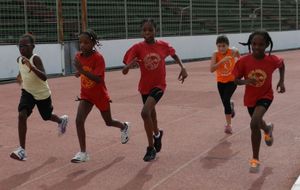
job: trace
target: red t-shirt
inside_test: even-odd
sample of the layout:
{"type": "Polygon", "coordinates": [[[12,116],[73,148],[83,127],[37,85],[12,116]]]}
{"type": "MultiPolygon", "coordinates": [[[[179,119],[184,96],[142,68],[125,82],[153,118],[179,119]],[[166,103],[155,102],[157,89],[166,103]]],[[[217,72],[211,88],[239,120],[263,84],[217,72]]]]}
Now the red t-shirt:
{"type": "Polygon", "coordinates": [[[149,44],[143,41],[136,44],[131,47],[126,53],[124,57],[123,62],[126,64],[130,63],[134,58],[138,58],[140,60],[139,65],[141,73],[139,84],[139,90],[141,94],[149,94],[152,89],[156,87],[160,88],[164,91],[166,87],[166,75],[165,58],[170,55],[171,56],[175,55],[175,51],[173,47],[172,47],[166,42],[158,40],[153,44],[149,44]]]}
{"type": "Polygon", "coordinates": [[[235,76],[235,78],[243,78],[245,79],[254,78],[258,81],[256,85],[246,85],[245,89],[244,100],[244,105],[248,107],[254,107],[257,101],[261,99],[266,99],[273,100],[272,79],[272,73],[278,68],[282,67],[283,63],[283,59],[274,55],[265,55],[264,59],[259,60],[255,59],[251,53],[240,58],[237,62],[234,69],[233,73],[235,76]]]}
{"type": "Polygon", "coordinates": [[[109,100],[109,96],[107,90],[104,79],[105,79],[105,62],[103,57],[99,52],[95,51],[94,51],[92,55],[88,57],[84,57],[79,51],[76,55],[76,57],[82,66],[83,70],[87,71],[93,74],[101,77],[101,79],[99,83],[97,83],[91,80],[85,76],[83,75],[80,76],[81,80],[81,98],[90,100],[94,104],[100,100],[109,100]]]}

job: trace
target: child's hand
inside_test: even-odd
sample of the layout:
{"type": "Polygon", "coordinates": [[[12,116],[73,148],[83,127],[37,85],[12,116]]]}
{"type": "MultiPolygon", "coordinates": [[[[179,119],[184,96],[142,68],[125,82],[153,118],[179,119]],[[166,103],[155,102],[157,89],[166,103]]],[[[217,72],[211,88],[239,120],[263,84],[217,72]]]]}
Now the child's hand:
{"type": "Polygon", "coordinates": [[[79,74],[83,72],[83,70],[82,66],[76,57],[74,60],[74,65],[77,70],[79,74]]]}
{"type": "Polygon", "coordinates": [[[232,47],[233,53],[232,57],[233,56],[235,58],[239,58],[240,56],[238,49],[236,47],[232,47]]]}
{"type": "Polygon", "coordinates": [[[186,79],[188,75],[186,69],[184,68],[182,68],[180,73],[178,77],[178,80],[182,82],[180,83],[183,83],[185,79],[186,79]]]}
{"type": "Polygon", "coordinates": [[[224,63],[228,61],[233,57],[229,56],[226,56],[221,60],[222,62],[223,63],[224,63]]]}
{"type": "Polygon", "coordinates": [[[24,64],[29,68],[29,72],[32,72],[30,71],[34,68],[33,67],[30,62],[26,57],[22,56],[21,59],[22,64],[24,64]]]}
{"type": "Polygon", "coordinates": [[[277,89],[276,87],[278,93],[284,93],[286,91],[284,83],[279,81],[277,85],[277,89]]]}
{"type": "Polygon", "coordinates": [[[122,72],[125,76],[129,71],[129,69],[138,68],[139,66],[138,62],[140,61],[136,56],[129,64],[125,65],[123,69],[122,68],[122,72]]]}
{"type": "Polygon", "coordinates": [[[130,69],[128,65],[125,65],[123,69],[122,68],[122,72],[125,76],[129,71],[129,69],[130,69]]]}

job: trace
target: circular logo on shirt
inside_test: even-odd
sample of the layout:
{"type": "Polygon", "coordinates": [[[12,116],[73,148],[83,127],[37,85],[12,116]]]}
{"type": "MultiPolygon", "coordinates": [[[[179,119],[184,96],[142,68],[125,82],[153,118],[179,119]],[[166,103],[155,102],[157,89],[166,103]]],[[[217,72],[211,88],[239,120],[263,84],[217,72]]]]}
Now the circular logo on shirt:
{"type": "Polygon", "coordinates": [[[144,59],[144,65],[147,70],[154,70],[159,66],[161,59],[159,55],[155,53],[149,53],[151,54],[147,54],[144,59]]]}
{"type": "Polygon", "coordinates": [[[255,85],[251,84],[253,86],[257,87],[261,87],[264,83],[267,77],[266,73],[262,70],[258,69],[254,70],[253,70],[248,74],[248,78],[254,79],[256,80],[256,84],[255,85]]]}
{"type": "Polygon", "coordinates": [[[223,70],[221,70],[221,75],[223,76],[227,76],[231,75],[231,73],[233,66],[234,63],[230,60],[229,60],[223,63],[223,70]]]}
{"type": "MultiPolygon", "coordinates": [[[[87,77],[83,75],[81,75],[81,84],[83,88],[87,88],[87,89],[91,88],[95,86],[95,82],[91,80],[87,77]]],[[[92,69],[90,67],[84,66],[83,65],[83,70],[86,71],[90,72],[92,69]]]]}

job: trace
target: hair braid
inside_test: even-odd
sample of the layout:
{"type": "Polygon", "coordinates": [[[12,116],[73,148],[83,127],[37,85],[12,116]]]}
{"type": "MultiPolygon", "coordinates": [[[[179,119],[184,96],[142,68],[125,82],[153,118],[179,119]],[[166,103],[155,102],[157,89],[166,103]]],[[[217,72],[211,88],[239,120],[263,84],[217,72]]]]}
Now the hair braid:
{"type": "Polygon", "coordinates": [[[251,48],[250,48],[252,40],[256,35],[261,35],[264,39],[266,44],[266,48],[270,46],[270,49],[269,54],[270,56],[273,48],[273,42],[271,37],[267,31],[261,30],[257,30],[259,31],[255,31],[250,34],[247,42],[245,43],[239,42],[240,44],[244,46],[248,46],[249,53],[251,53],[251,48]]]}

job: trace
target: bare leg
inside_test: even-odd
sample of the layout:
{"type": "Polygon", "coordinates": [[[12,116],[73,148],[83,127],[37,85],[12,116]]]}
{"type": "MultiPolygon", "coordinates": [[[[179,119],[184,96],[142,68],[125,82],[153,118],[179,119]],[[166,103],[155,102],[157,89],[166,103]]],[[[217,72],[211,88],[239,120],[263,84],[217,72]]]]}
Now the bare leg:
{"type": "Polygon", "coordinates": [[[124,123],[120,122],[120,121],[112,119],[110,107],[109,106],[109,110],[105,111],[101,111],[101,113],[102,117],[108,127],[109,126],[115,127],[120,129],[124,129],[125,127],[124,123]]]}
{"type": "Polygon", "coordinates": [[[233,114],[225,114],[226,123],[227,125],[231,125],[232,115],[233,114]]]}
{"type": "Polygon", "coordinates": [[[62,119],[55,114],[52,114],[50,120],[59,124],[60,123],[62,122],[62,119]]]}
{"type": "MultiPolygon", "coordinates": [[[[152,117],[152,113],[155,107],[156,103],[155,99],[153,97],[149,96],[146,101],[143,107],[141,114],[142,117],[144,122],[144,127],[147,135],[148,143],[149,147],[154,147],[153,142],[153,133],[155,125],[155,121],[153,121],[152,117]]],[[[158,134],[157,126],[157,124],[156,122],[156,128],[158,134]]]]}
{"type": "Polygon", "coordinates": [[[86,119],[88,115],[92,109],[94,105],[88,102],[89,101],[81,100],[78,107],[76,119],[76,126],[78,138],[80,146],[81,152],[86,152],[86,145],[85,136],[86,138],[85,131],[85,126],[84,126],[86,119]]]}
{"type": "Polygon", "coordinates": [[[20,145],[24,150],[25,148],[26,141],[27,125],[27,121],[28,115],[26,109],[23,109],[23,110],[19,112],[18,121],[18,127],[19,141],[20,145]]]}
{"type": "Polygon", "coordinates": [[[156,112],[155,107],[154,107],[151,113],[152,120],[153,124],[153,130],[155,135],[158,135],[159,131],[157,120],[157,116],[156,112]]]}
{"type": "Polygon", "coordinates": [[[251,130],[251,138],[253,154],[253,158],[259,160],[259,154],[261,139],[261,133],[260,129],[266,129],[266,125],[264,121],[263,122],[263,117],[266,111],[266,109],[262,106],[257,106],[255,109],[251,118],[251,124],[250,122],[251,130]]]}

